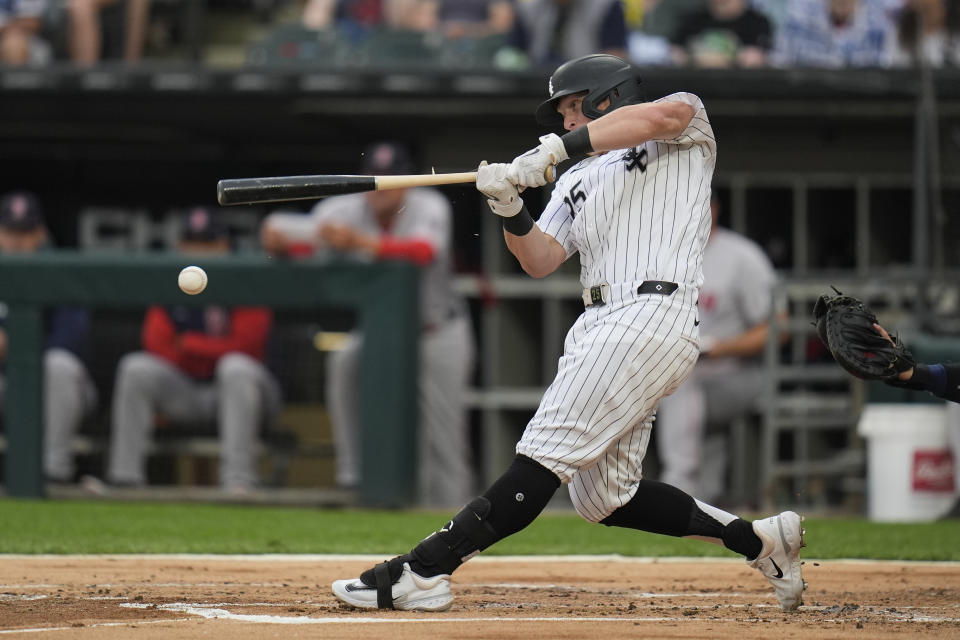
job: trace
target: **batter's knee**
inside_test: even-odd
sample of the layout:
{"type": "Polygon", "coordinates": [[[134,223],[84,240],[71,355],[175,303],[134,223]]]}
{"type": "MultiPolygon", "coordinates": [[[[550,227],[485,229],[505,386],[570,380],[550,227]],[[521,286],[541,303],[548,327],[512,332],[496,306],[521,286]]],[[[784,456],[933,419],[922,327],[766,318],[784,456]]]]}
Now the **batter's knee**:
{"type": "Polygon", "coordinates": [[[585,520],[592,523],[598,523],[602,521],[631,499],[636,490],[636,484],[626,485],[622,483],[612,486],[607,486],[593,481],[592,475],[588,472],[585,476],[577,473],[568,485],[571,502],[576,512],[585,520]]]}
{"type": "Polygon", "coordinates": [[[574,509],[579,516],[585,520],[592,523],[598,523],[611,514],[615,509],[607,509],[575,493],[571,485],[570,496],[574,509]]]}

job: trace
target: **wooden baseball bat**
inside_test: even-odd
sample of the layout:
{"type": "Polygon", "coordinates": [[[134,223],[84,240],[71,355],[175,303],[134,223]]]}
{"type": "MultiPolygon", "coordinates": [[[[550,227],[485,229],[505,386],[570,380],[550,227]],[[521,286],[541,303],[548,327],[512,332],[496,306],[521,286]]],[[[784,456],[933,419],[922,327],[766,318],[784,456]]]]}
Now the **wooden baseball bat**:
{"type": "Polygon", "coordinates": [[[337,195],[370,191],[475,182],[476,172],[432,174],[368,176],[356,175],[316,175],[228,179],[220,180],[217,185],[217,198],[221,205],[249,204],[314,199],[337,195]]]}
{"type": "MultiPolygon", "coordinates": [[[[217,197],[220,205],[250,204],[315,199],[335,195],[382,190],[476,182],[477,172],[456,173],[366,176],[358,175],[313,175],[233,179],[221,179],[217,185],[217,197]]],[[[551,183],[554,179],[553,167],[547,167],[545,176],[551,183]]]]}

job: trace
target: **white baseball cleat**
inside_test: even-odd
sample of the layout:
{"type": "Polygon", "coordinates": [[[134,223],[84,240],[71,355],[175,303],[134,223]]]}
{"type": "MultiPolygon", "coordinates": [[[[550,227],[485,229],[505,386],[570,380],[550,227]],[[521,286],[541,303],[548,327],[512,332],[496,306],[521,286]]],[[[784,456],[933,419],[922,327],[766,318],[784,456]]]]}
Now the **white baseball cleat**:
{"type": "Polygon", "coordinates": [[[420,576],[411,569],[409,563],[404,561],[400,577],[390,585],[386,562],[376,566],[374,570],[381,587],[379,595],[377,586],[367,585],[359,579],[337,580],[332,583],[332,589],[336,597],[343,602],[357,608],[410,610],[415,611],[443,611],[450,608],[453,598],[450,592],[448,573],[427,578],[420,576]]]}
{"type": "Polygon", "coordinates": [[[793,611],[802,604],[802,595],[807,586],[802,577],[799,557],[800,549],[805,546],[803,539],[805,532],[801,525],[803,518],[793,511],[786,511],[778,515],[753,521],[753,530],[763,543],[762,551],[753,561],[748,560],[748,565],[760,571],[774,587],[777,598],[784,612],[793,611]]]}

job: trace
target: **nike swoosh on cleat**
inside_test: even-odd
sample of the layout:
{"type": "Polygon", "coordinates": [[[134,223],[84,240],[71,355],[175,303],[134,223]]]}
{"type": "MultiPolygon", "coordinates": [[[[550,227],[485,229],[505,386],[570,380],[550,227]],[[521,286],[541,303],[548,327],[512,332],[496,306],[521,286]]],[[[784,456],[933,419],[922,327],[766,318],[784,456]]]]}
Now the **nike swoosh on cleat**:
{"type": "Polygon", "coordinates": [[[774,577],[779,579],[783,577],[783,573],[781,569],[771,557],[771,563],[774,567],[776,569],[777,573],[774,577]]]}

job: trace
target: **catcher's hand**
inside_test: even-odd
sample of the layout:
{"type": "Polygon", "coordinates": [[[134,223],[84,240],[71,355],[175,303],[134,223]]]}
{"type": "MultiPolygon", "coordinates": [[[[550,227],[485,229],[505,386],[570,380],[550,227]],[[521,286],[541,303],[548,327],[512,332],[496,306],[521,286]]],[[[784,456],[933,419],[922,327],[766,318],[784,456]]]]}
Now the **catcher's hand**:
{"type": "Polygon", "coordinates": [[[877,319],[872,310],[855,297],[842,295],[838,290],[836,296],[820,296],[814,307],[814,322],[819,336],[836,360],[846,371],[859,378],[869,380],[896,380],[899,373],[912,369],[916,363],[914,357],[903,345],[897,336],[883,335],[878,329],[877,319]]]}

